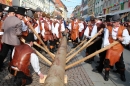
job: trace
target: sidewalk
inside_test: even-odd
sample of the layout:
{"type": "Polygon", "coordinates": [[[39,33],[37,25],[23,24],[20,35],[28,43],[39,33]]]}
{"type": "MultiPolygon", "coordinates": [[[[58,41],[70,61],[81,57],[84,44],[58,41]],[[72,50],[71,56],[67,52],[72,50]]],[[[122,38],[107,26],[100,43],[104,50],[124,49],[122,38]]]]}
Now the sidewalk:
{"type": "MultiPolygon", "coordinates": [[[[125,49],[123,54],[124,58],[124,60],[126,68],[126,73],[125,71],[126,77],[126,82],[121,81],[120,79],[120,75],[115,73],[114,73],[112,69],[110,71],[109,81],[104,81],[104,69],[102,74],[101,74],[93,72],[92,73],[93,68],[99,64],[97,63],[96,62],[100,59],[96,56],[95,58],[94,56],[94,62],[92,64],[84,63],[83,61],[82,65],[83,67],[86,71],[90,78],[94,84],[94,86],[130,86],[130,69],[129,71],[130,67],[129,63],[130,64],[130,63],[126,62],[127,61],[129,61],[129,55],[126,54],[129,54],[129,51],[125,49]]],[[[79,59],[83,59],[81,58],[85,57],[85,50],[83,51],[77,56],[78,58],[79,59]]]]}

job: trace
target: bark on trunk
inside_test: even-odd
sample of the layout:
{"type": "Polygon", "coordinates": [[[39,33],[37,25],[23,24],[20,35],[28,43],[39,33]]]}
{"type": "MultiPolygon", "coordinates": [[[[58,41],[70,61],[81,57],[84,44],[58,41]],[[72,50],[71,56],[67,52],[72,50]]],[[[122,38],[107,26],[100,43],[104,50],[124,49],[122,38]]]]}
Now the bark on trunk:
{"type": "Polygon", "coordinates": [[[67,48],[67,41],[66,37],[63,37],[60,43],[60,45],[55,57],[55,59],[52,66],[51,67],[48,73],[47,77],[45,81],[44,86],[64,86],[64,82],[65,68],[66,62],[65,64],[66,60],[67,48]]]}

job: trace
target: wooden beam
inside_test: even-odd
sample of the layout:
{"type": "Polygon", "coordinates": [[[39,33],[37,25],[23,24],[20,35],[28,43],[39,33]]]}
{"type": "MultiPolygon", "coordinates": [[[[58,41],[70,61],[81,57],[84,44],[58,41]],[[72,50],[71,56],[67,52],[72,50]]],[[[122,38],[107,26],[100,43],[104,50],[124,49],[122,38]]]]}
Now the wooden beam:
{"type": "Polygon", "coordinates": [[[65,68],[66,70],[79,64],[82,62],[86,61],[85,60],[89,59],[98,54],[108,49],[109,49],[120,42],[116,41],[114,41],[114,42],[107,46],[89,55],[88,56],[81,59],[65,67],[67,68],[65,68]]]}
{"type": "Polygon", "coordinates": [[[44,47],[46,51],[51,57],[54,61],[54,57],[49,50],[42,40],[36,32],[30,23],[28,22],[27,24],[28,26],[36,36],[42,44],[44,47]]]}
{"type": "Polygon", "coordinates": [[[103,29],[103,28],[96,34],[86,43],[78,50],[73,54],[68,57],[67,56],[66,63],[67,63],[73,58],[80,52],[85,48],[87,47],[89,43],[95,39],[98,35],[102,33],[103,29]]]}
{"type": "MultiPolygon", "coordinates": [[[[40,53],[34,48],[32,46],[32,48],[40,58],[42,58],[45,62],[49,64],[50,67],[51,65],[53,64],[40,53]]],[[[22,37],[20,40],[24,43],[25,43],[25,41],[22,37]]]]}
{"type": "Polygon", "coordinates": [[[97,38],[87,45],[86,48],[83,49],[83,50],[90,46],[100,39],[102,38],[100,37],[97,38]]]}
{"type": "Polygon", "coordinates": [[[78,46],[71,50],[67,55],[67,57],[78,48],[82,46],[87,40],[85,38],[85,40],[81,42],[78,46]]]}
{"type": "Polygon", "coordinates": [[[55,59],[52,66],[51,67],[48,73],[47,77],[45,81],[44,86],[64,86],[64,82],[65,68],[66,62],[65,64],[66,60],[67,48],[67,41],[66,37],[63,37],[60,43],[60,45],[56,54],[55,59]]]}
{"type": "MultiPolygon", "coordinates": [[[[40,45],[36,42],[34,42],[34,45],[38,46],[40,48],[45,51],[47,50],[44,48],[44,47],[40,45]]],[[[54,58],[55,56],[56,55],[50,52],[50,53],[54,58]]]]}

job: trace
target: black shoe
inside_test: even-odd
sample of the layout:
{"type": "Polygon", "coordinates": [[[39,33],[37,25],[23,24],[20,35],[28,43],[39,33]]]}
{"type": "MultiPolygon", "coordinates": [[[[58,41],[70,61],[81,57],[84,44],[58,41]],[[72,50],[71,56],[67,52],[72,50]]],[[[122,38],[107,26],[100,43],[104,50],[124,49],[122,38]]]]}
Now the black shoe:
{"type": "Polygon", "coordinates": [[[105,71],[105,73],[104,80],[107,81],[109,80],[109,71],[105,71]]]}
{"type": "Polygon", "coordinates": [[[119,73],[119,70],[113,70],[114,73],[119,73]]]}
{"type": "Polygon", "coordinates": [[[92,71],[97,73],[101,73],[103,72],[97,69],[93,69],[92,71]]]}
{"type": "Polygon", "coordinates": [[[124,83],[126,80],[125,75],[121,75],[120,78],[124,83]]]}

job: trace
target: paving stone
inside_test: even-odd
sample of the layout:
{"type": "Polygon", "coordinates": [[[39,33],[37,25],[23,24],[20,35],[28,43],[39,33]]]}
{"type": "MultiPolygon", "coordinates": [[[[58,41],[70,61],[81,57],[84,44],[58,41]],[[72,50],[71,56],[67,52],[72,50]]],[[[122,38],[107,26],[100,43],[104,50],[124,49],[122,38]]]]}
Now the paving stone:
{"type": "MultiPolygon", "coordinates": [[[[65,73],[68,77],[68,83],[64,85],[67,86],[94,86],[94,85],[90,79],[87,73],[81,64],[80,64],[76,66],[67,70],[65,73]]],[[[8,60],[9,62],[8,57],[5,61],[6,68],[5,68],[3,72],[0,72],[0,78],[3,80],[0,80],[0,86],[13,86],[13,82],[14,78],[13,77],[8,71],[8,66],[7,68],[8,64],[8,60]]],[[[32,67],[30,67],[31,72],[33,80],[32,84],[26,86],[44,86],[44,84],[40,84],[39,81],[39,77],[34,71],[32,67]]],[[[39,58],[41,70],[41,72],[47,75],[48,72],[50,67],[40,58],[39,58]]],[[[78,60],[79,60],[76,56],[75,58],[71,60],[68,64],[70,64],[78,60]]],[[[50,59],[50,57],[47,57],[50,55],[46,55],[46,57],[50,59]]]]}

